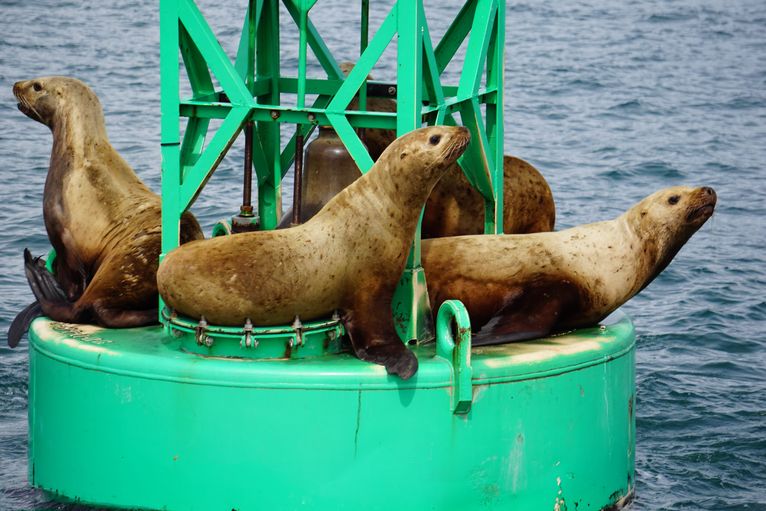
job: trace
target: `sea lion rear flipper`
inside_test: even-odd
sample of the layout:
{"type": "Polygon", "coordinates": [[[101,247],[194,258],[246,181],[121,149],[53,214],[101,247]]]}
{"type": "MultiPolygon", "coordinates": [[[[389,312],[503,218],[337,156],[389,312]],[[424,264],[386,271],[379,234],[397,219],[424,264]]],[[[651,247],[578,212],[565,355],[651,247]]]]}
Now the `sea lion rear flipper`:
{"type": "Polygon", "coordinates": [[[488,324],[484,326],[472,340],[472,346],[496,345],[511,342],[527,340],[543,337],[549,334],[552,330],[566,301],[566,297],[556,294],[543,297],[535,297],[536,304],[533,310],[526,307],[519,307],[518,302],[512,302],[499,311],[488,324]]]}
{"type": "Polygon", "coordinates": [[[19,312],[10,325],[7,336],[7,342],[9,347],[14,348],[18,345],[22,337],[28,330],[31,323],[34,319],[42,314],[42,310],[39,302],[35,301],[19,312]]]}
{"type": "Polygon", "coordinates": [[[45,267],[44,261],[40,258],[33,258],[29,250],[25,248],[24,253],[26,276],[31,289],[40,306],[42,313],[57,321],[78,323],[82,321],[83,312],[76,308],[75,303],[67,301],[65,293],[55,278],[45,267]]]}
{"type": "Polygon", "coordinates": [[[47,269],[45,265],[45,261],[40,257],[33,257],[28,249],[24,249],[25,271],[30,286],[38,301],[42,299],[55,302],[67,302],[66,294],[56,279],[47,269]]]}

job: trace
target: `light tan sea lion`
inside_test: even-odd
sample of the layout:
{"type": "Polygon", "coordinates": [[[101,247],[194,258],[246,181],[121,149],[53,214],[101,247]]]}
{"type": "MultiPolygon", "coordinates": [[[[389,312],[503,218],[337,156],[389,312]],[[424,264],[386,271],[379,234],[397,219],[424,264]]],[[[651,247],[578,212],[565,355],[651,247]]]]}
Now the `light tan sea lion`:
{"type": "MultiPolygon", "coordinates": [[[[20,110],[29,117],[48,126],[53,133],[53,145],[43,200],[44,220],[50,241],[56,252],[55,279],[27,253],[25,257],[28,279],[43,312],[54,320],[75,323],[94,323],[108,327],[128,327],[156,323],[158,302],[155,276],[160,252],[161,224],[161,204],[159,196],[150,191],[111,145],[107,136],[102,109],[97,96],[86,84],[73,78],[52,76],[17,82],[13,88],[20,110]]],[[[204,237],[194,216],[188,213],[182,217],[181,237],[183,242],[204,237]]]]}
{"type": "Polygon", "coordinates": [[[712,188],[673,187],[652,194],[614,220],[584,225],[558,232],[496,236],[486,235],[443,238],[424,241],[422,245],[422,263],[426,273],[429,294],[434,312],[446,299],[460,299],[469,311],[473,332],[479,332],[473,345],[491,344],[528,339],[595,324],[645,287],[668,265],[678,251],[712,214],[716,203],[716,194],[712,188]]]}
{"type": "Polygon", "coordinates": [[[160,266],[157,275],[160,294],[168,305],[184,315],[223,325],[244,325],[248,318],[256,325],[290,324],[297,315],[304,321],[329,315],[335,310],[340,310],[355,353],[361,359],[384,365],[389,373],[408,378],[417,370],[417,359],[396,336],[391,311],[392,295],[403,271],[423,204],[435,183],[466,148],[470,135],[465,128],[433,127],[416,130],[396,140],[384,153],[370,171],[338,194],[307,223],[288,229],[244,233],[188,243],[168,254],[160,266]]]}

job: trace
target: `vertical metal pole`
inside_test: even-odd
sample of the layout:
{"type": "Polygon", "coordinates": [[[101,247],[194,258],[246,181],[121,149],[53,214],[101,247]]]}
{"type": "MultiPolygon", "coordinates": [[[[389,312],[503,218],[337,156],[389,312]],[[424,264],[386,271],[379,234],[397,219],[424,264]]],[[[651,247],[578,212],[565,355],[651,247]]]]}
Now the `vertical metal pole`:
{"type": "Polygon", "coordinates": [[[179,208],[180,168],[180,135],[179,116],[180,112],[178,43],[179,39],[178,0],[160,0],[160,22],[161,32],[160,47],[161,69],[161,140],[162,162],[162,196],[163,200],[162,219],[163,230],[162,245],[162,253],[165,254],[179,245],[180,237],[179,225],[181,212],[179,208]]]}
{"type": "MultiPolygon", "coordinates": [[[[369,0],[362,0],[361,21],[360,51],[360,55],[362,55],[368,46],[369,38],[369,0]]],[[[365,80],[362,85],[359,91],[359,110],[364,112],[367,108],[366,104],[367,102],[367,80],[365,80]]]]}
{"type": "Polygon", "coordinates": [[[493,205],[485,201],[485,233],[492,234],[498,234],[503,232],[503,204],[504,172],[503,168],[504,148],[504,123],[503,100],[504,76],[504,31],[505,27],[504,2],[497,2],[497,11],[491,30],[486,59],[487,89],[494,89],[498,91],[487,99],[485,124],[488,142],[494,166],[489,169],[493,195],[495,200],[493,205]]]}
{"type": "Polygon", "coordinates": [[[304,139],[301,125],[297,125],[297,131],[295,149],[294,170],[293,206],[291,224],[296,225],[301,223],[302,182],[304,139]]]}
{"type": "MultiPolygon", "coordinates": [[[[423,27],[425,20],[421,18],[422,0],[397,0],[398,16],[397,22],[398,36],[397,77],[397,135],[400,136],[420,127],[422,123],[422,106],[423,84],[422,76],[423,48],[423,27]]],[[[416,339],[420,341],[433,339],[434,333],[433,324],[424,271],[421,265],[420,243],[421,229],[419,221],[412,247],[403,276],[395,293],[393,303],[393,311],[396,325],[406,325],[397,331],[404,341],[416,339]]]]}
{"type": "Polygon", "coordinates": [[[497,12],[495,23],[494,51],[489,53],[488,57],[492,62],[492,68],[488,76],[497,89],[493,109],[488,109],[488,115],[494,115],[494,124],[492,134],[494,141],[496,170],[493,183],[495,192],[496,206],[496,233],[503,233],[504,192],[504,103],[505,49],[505,0],[497,0],[497,12]]]}
{"type": "MultiPolygon", "coordinates": [[[[361,5],[361,23],[360,46],[360,57],[364,52],[368,46],[369,38],[369,0],[362,0],[361,5]]],[[[358,99],[359,103],[358,106],[359,111],[367,111],[367,82],[366,78],[360,87],[358,99]]],[[[365,128],[359,128],[358,131],[359,136],[363,143],[366,143],[365,128]]]]}
{"type": "MultiPolygon", "coordinates": [[[[179,31],[178,0],[160,0],[160,43],[161,87],[161,133],[162,177],[161,181],[162,209],[161,217],[162,227],[161,253],[160,260],[169,252],[180,245],[180,219],[181,213],[179,205],[180,175],[180,134],[179,117],[180,113],[179,72],[179,31]]],[[[159,313],[161,320],[161,311],[164,305],[160,298],[159,313]]]]}
{"type": "Polygon", "coordinates": [[[253,216],[253,209],[251,201],[252,185],[252,173],[253,165],[252,161],[253,153],[253,121],[248,121],[244,129],[245,139],[244,168],[243,197],[243,202],[239,212],[241,216],[249,217],[253,216]]]}
{"type": "Polygon", "coordinates": [[[307,41],[307,20],[308,12],[305,5],[301,5],[300,9],[299,30],[299,44],[298,67],[297,102],[297,108],[302,110],[305,106],[306,82],[307,41]]]}
{"type": "MultiPolygon", "coordinates": [[[[258,105],[279,105],[280,101],[279,81],[280,77],[279,32],[279,0],[258,0],[263,3],[256,36],[256,79],[265,81],[268,79],[269,91],[257,97],[258,105]]],[[[281,179],[280,122],[263,121],[257,123],[257,130],[266,158],[268,177],[259,184],[258,204],[261,229],[274,229],[278,223],[281,210],[281,179]]]]}

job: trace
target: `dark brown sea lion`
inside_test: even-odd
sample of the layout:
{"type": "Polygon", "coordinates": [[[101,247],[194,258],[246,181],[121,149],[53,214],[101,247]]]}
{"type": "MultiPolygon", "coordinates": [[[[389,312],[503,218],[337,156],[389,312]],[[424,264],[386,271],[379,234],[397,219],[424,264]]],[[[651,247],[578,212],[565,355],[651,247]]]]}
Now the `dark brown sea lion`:
{"type": "Polygon", "coordinates": [[[396,140],[383,154],[369,172],[339,193],[307,223],[288,229],[244,233],[188,243],[167,255],[157,273],[160,294],[168,305],[184,315],[223,325],[243,325],[249,319],[256,325],[290,324],[297,315],[303,321],[330,315],[335,310],[341,311],[355,354],[361,359],[384,365],[389,373],[408,379],[417,370],[417,359],[396,336],[391,311],[392,296],[403,271],[423,204],[435,183],[466,148],[470,137],[468,130],[454,127],[430,127],[416,130],[396,140]]]}
{"type": "MultiPolygon", "coordinates": [[[[542,174],[533,166],[520,158],[506,155],[503,160],[504,188],[503,232],[507,234],[520,234],[552,231],[555,223],[555,203],[549,186],[542,174]]],[[[431,238],[484,233],[484,207],[483,197],[472,187],[459,166],[454,163],[437,184],[426,204],[422,226],[422,238],[431,238]]],[[[377,129],[364,129],[365,143],[374,162],[396,137],[395,130],[377,129]]],[[[397,109],[396,101],[387,98],[367,97],[367,111],[396,113],[397,109]]],[[[347,76],[355,64],[344,62],[339,65],[347,76]]],[[[348,106],[348,110],[357,110],[360,104],[356,96],[348,106]]],[[[289,220],[282,222],[283,227],[289,225],[289,220]]]]}
{"type": "MultiPolygon", "coordinates": [[[[503,232],[507,234],[521,234],[552,231],[555,223],[555,205],[549,185],[537,169],[523,159],[505,155],[503,163],[504,179],[503,198],[504,202],[503,215],[503,232]]],[[[435,187],[426,204],[422,227],[422,238],[434,238],[484,233],[484,208],[483,196],[471,186],[460,168],[456,163],[450,169],[435,187]]]]}
{"type": "MultiPolygon", "coordinates": [[[[44,220],[50,241],[56,252],[54,280],[28,253],[26,259],[27,275],[42,312],[58,322],[93,323],[108,327],[131,327],[157,322],[158,297],[155,277],[160,251],[161,202],[159,196],[150,191],[109,143],[101,106],[95,93],[81,81],[71,78],[53,76],[17,82],[13,88],[20,110],[29,117],[48,126],[53,133],[53,144],[43,203],[44,220]]],[[[186,213],[182,219],[181,234],[182,242],[203,238],[200,228],[193,215],[186,213]]]]}
{"type": "Polygon", "coordinates": [[[557,232],[516,235],[485,235],[442,238],[424,241],[422,245],[422,263],[426,272],[429,295],[435,312],[444,300],[457,299],[463,302],[469,313],[474,331],[480,331],[473,344],[491,344],[528,339],[595,324],[645,287],[667,266],[679,250],[712,214],[716,203],[716,194],[712,188],[675,187],[659,191],[649,196],[614,220],[584,225],[557,232]]]}

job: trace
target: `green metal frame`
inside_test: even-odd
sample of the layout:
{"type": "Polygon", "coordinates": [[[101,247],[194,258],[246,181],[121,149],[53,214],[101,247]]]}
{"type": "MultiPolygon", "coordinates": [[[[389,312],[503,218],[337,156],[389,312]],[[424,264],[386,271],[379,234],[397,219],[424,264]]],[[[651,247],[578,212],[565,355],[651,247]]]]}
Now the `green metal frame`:
{"type": "MultiPolygon", "coordinates": [[[[472,142],[460,162],[470,182],[486,200],[485,233],[502,233],[503,136],[504,2],[499,0],[467,0],[439,43],[434,48],[421,0],[397,0],[375,34],[367,37],[369,0],[361,0],[360,57],[346,78],[308,15],[317,0],[281,0],[298,29],[299,39],[297,76],[281,76],[279,56],[279,0],[249,0],[235,62],[229,59],[193,0],[160,0],[162,143],[163,256],[179,245],[180,215],[190,207],[247,122],[253,121],[253,163],[257,177],[260,229],[275,229],[280,215],[280,183],[293,161],[296,135],[308,136],[317,125],[333,126],[363,174],[374,164],[354,128],[388,128],[401,135],[427,124],[456,124],[455,113],[472,133],[472,142]],[[398,37],[396,90],[397,113],[366,112],[367,77],[393,38],[398,37]],[[443,85],[441,76],[467,37],[467,50],[458,85],[443,85]],[[328,77],[324,79],[307,78],[307,54],[310,47],[328,77]],[[188,98],[180,98],[179,48],[193,94],[188,98]],[[283,150],[280,146],[281,123],[297,125],[295,136],[283,150]],[[206,142],[211,118],[223,120],[215,134],[206,142]],[[296,95],[295,107],[282,105],[284,94],[296,95]],[[360,100],[360,110],[346,110],[356,95],[360,100]],[[188,119],[182,140],[180,133],[180,118],[188,119]],[[306,95],[318,95],[312,105],[306,105],[306,95]],[[213,76],[221,87],[214,88],[213,76]]],[[[393,301],[396,320],[403,340],[434,338],[424,274],[420,262],[420,234],[419,229],[401,282],[393,301]]]]}

